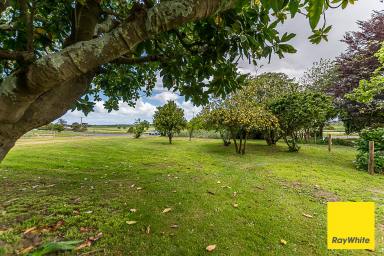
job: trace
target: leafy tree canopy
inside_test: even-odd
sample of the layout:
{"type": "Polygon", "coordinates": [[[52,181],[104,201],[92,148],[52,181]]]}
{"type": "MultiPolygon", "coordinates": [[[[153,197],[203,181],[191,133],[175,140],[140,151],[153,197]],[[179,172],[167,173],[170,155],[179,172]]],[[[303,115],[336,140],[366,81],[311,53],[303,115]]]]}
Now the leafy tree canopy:
{"type": "MultiPolygon", "coordinates": [[[[321,38],[325,39],[330,27],[316,28],[322,14],[328,7],[329,2],[325,0],[288,0],[260,1],[240,0],[235,2],[234,8],[213,15],[202,20],[187,24],[155,36],[139,44],[133,51],[118,59],[100,67],[92,85],[87,90],[86,95],[77,101],[76,107],[86,112],[91,111],[95,100],[100,100],[101,93],[107,97],[106,108],[110,110],[118,108],[118,101],[123,100],[133,105],[140,95],[140,90],[144,88],[145,92],[150,93],[156,83],[158,71],[166,88],[177,90],[188,99],[192,99],[197,104],[206,103],[210,94],[217,96],[223,96],[238,87],[244,77],[237,74],[236,64],[240,57],[255,63],[259,58],[270,57],[274,53],[281,57],[286,53],[293,53],[297,51],[287,42],[296,35],[288,33],[279,35],[276,27],[290,16],[294,17],[298,12],[306,13],[316,36],[310,40],[316,42],[321,38]]],[[[13,1],[4,0],[1,6],[0,31],[0,39],[2,43],[0,51],[0,80],[37,59],[59,51],[77,41],[78,36],[74,31],[80,26],[86,26],[87,18],[82,12],[98,12],[96,19],[98,24],[95,30],[82,32],[92,33],[92,37],[101,37],[111,29],[118,26],[128,19],[134,19],[138,14],[167,1],[137,1],[133,0],[123,1],[112,0],[108,1],[86,0],[67,0],[53,1],[39,0],[29,1],[25,0],[13,1]]],[[[333,4],[342,3],[344,8],[348,1],[336,0],[333,4]]]]}
{"type": "MultiPolygon", "coordinates": [[[[360,81],[364,84],[368,81],[374,72],[381,66],[377,54],[384,39],[384,12],[375,12],[369,20],[357,22],[361,30],[345,34],[343,42],[347,43],[347,50],[335,60],[337,77],[327,91],[331,95],[335,98],[335,102],[341,111],[341,117],[346,127],[346,132],[352,132],[359,131],[365,127],[376,126],[377,124],[384,123],[384,115],[381,107],[382,105],[383,95],[375,97],[370,102],[366,103],[353,100],[346,95],[352,92],[355,88],[359,87],[360,81]]],[[[371,85],[367,84],[368,88],[371,85]]]]}
{"type": "Polygon", "coordinates": [[[379,59],[380,65],[374,72],[372,77],[368,80],[361,80],[359,86],[353,90],[353,92],[347,95],[348,99],[357,101],[365,104],[370,103],[374,101],[378,101],[378,107],[384,108],[384,78],[383,74],[384,70],[384,43],[378,52],[374,55],[379,59]]]}
{"type": "Polygon", "coordinates": [[[202,1],[186,0],[57,0],[0,0],[0,146],[0,160],[4,157],[18,138],[30,130],[51,122],[73,107],[88,113],[101,98],[105,99],[105,107],[109,110],[117,109],[120,101],[125,101],[132,105],[143,92],[149,95],[160,77],[164,87],[177,91],[197,104],[207,103],[210,96],[222,97],[239,87],[245,76],[237,74],[237,61],[242,58],[254,63],[260,58],[270,58],[273,53],[280,57],[296,51],[288,42],[296,35],[290,33],[278,34],[277,25],[300,13],[306,16],[314,33],[309,39],[315,43],[325,38],[330,27],[323,23],[319,24],[320,18],[329,7],[345,7],[354,1],[342,0],[289,0],[209,0],[202,1]]]}
{"type": "Polygon", "coordinates": [[[298,133],[303,129],[310,129],[319,127],[332,117],[333,112],[332,98],[321,93],[309,92],[294,92],[278,99],[271,103],[270,103],[269,107],[273,114],[277,117],[280,127],[283,132],[284,139],[289,147],[289,151],[299,151],[298,140],[298,133]]]}

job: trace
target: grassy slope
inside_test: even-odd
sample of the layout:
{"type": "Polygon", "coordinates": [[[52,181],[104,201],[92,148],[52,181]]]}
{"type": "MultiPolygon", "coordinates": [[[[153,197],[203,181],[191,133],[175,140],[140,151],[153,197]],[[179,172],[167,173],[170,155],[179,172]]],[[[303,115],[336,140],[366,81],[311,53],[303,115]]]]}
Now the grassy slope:
{"type": "MultiPolygon", "coordinates": [[[[127,138],[70,139],[66,142],[43,144],[19,144],[9,155],[0,168],[0,228],[14,228],[0,235],[0,244],[6,242],[8,250],[20,242],[21,233],[29,227],[55,223],[62,218],[66,223],[57,232],[44,234],[44,240],[63,239],[84,239],[100,231],[105,235],[87,250],[103,249],[99,254],[121,255],[204,255],[207,244],[218,244],[214,254],[221,255],[326,255],[326,200],[376,201],[378,218],[377,255],[383,252],[383,218],[384,176],[373,177],[355,170],[352,163],[354,152],[352,148],[336,147],[330,155],[325,146],[304,146],[300,153],[287,153],[284,144],[273,148],[265,146],[263,142],[250,142],[246,156],[236,156],[232,147],[224,148],[218,140],[195,140],[190,142],[182,138],[177,138],[174,145],[168,145],[165,138],[148,138],[136,140],[127,138]],[[95,228],[89,233],[79,233],[80,226],[95,228]],[[164,214],[161,210],[171,206],[172,211],[164,214]],[[127,220],[136,220],[136,225],[126,225],[127,220]],[[302,213],[312,214],[315,218],[305,218],[302,213]],[[148,225],[152,226],[150,234],[146,234],[145,230],[148,225]],[[287,240],[287,245],[280,245],[280,239],[287,240]],[[129,208],[137,208],[137,213],[130,213],[129,208]],[[179,229],[169,228],[173,224],[179,224],[179,229]],[[233,207],[234,202],[238,204],[238,208],[233,207]],[[135,190],[138,185],[143,190],[135,190]]],[[[375,254],[367,251],[347,252],[332,252],[332,254],[358,255],[375,254]]]]}

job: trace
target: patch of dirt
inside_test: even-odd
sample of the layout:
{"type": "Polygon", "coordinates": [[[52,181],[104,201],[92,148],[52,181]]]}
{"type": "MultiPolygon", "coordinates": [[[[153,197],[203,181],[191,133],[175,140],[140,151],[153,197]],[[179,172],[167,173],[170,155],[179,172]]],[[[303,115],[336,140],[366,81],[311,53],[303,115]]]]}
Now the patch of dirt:
{"type": "Polygon", "coordinates": [[[332,192],[328,191],[318,188],[313,191],[314,198],[315,197],[322,200],[324,203],[327,202],[335,202],[340,201],[340,199],[337,195],[332,192]]]}
{"type": "Polygon", "coordinates": [[[282,181],[281,183],[283,187],[287,188],[292,189],[301,193],[303,192],[309,194],[323,203],[330,202],[335,202],[340,201],[340,198],[334,193],[333,192],[322,189],[321,187],[317,185],[313,186],[308,186],[298,181],[288,182],[290,181],[282,181]]]}

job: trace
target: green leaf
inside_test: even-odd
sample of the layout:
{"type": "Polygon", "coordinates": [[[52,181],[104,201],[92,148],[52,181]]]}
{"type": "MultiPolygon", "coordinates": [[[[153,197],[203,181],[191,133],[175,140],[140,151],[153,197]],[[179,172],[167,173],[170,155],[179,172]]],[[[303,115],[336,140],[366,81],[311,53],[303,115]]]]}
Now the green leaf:
{"type": "Polygon", "coordinates": [[[296,34],[292,33],[288,34],[287,33],[283,34],[283,35],[280,41],[282,42],[286,42],[290,40],[296,36],[296,34]]]}
{"type": "Polygon", "coordinates": [[[288,7],[291,14],[292,19],[297,13],[299,9],[299,1],[297,0],[291,0],[289,3],[288,7]]]}
{"type": "Polygon", "coordinates": [[[56,252],[63,251],[71,251],[75,249],[78,244],[82,242],[83,241],[69,241],[55,242],[51,242],[43,245],[33,252],[28,255],[30,256],[42,256],[56,252]]]}
{"type": "Polygon", "coordinates": [[[309,0],[309,7],[308,14],[311,28],[314,29],[315,29],[319,22],[323,11],[324,3],[325,0],[309,0]]]}
{"type": "Polygon", "coordinates": [[[280,44],[279,46],[282,51],[288,53],[296,53],[297,51],[292,45],[286,44],[280,44]]]}

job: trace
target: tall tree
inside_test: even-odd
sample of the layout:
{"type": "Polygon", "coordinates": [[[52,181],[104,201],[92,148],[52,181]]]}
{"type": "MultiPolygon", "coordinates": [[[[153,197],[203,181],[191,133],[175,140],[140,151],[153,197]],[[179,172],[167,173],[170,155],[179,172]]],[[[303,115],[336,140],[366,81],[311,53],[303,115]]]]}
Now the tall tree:
{"type": "Polygon", "coordinates": [[[384,41],[384,12],[375,12],[369,20],[365,21],[359,21],[358,23],[360,30],[347,33],[344,37],[343,42],[347,44],[347,50],[336,59],[336,64],[337,78],[334,82],[328,89],[328,93],[335,97],[335,102],[341,110],[341,117],[346,127],[346,132],[352,132],[359,131],[366,127],[373,126],[379,123],[384,123],[384,116],[380,107],[380,102],[383,98],[377,97],[369,103],[364,103],[349,99],[346,94],[351,93],[354,89],[358,87],[361,80],[367,80],[371,77],[373,72],[380,66],[378,59],[374,54],[381,48],[381,42],[384,41]]]}
{"type": "Polygon", "coordinates": [[[186,127],[187,123],[186,119],[184,117],[184,110],[177,106],[174,101],[170,101],[163,106],[157,107],[157,110],[154,115],[153,122],[155,127],[160,133],[165,134],[168,138],[171,145],[174,134],[179,133],[182,129],[186,127]]]}
{"type": "MultiPolygon", "coordinates": [[[[70,109],[77,108],[88,113],[102,94],[108,98],[104,106],[109,110],[117,109],[120,99],[132,105],[139,96],[143,84],[148,94],[156,83],[157,72],[161,76],[165,87],[178,91],[197,104],[207,102],[209,95],[222,96],[240,86],[236,63],[240,56],[254,63],[259,58],[271,56],[273,52],[282,57],[284,53],[292,53],[296,50],[287,43],[294,35],[290,34],[279,35],[276,29],[278,23],[283,22],[287,17],[306,12],[314,35],[310,40],[316,42],[325,37],[330,28],[325,26],[317,28],[320,17],[329,4],[329,0],[277,0],[273,1],[225,0],[125,0],[60,0],[56,1],[38,0],[0,1],[0,160],[2,160],[18,138],[28,131],[53,121],[70,109]]],[[[345,0],[334,0],[335,4],[342,2],[344,8],[345,0]]]]}

